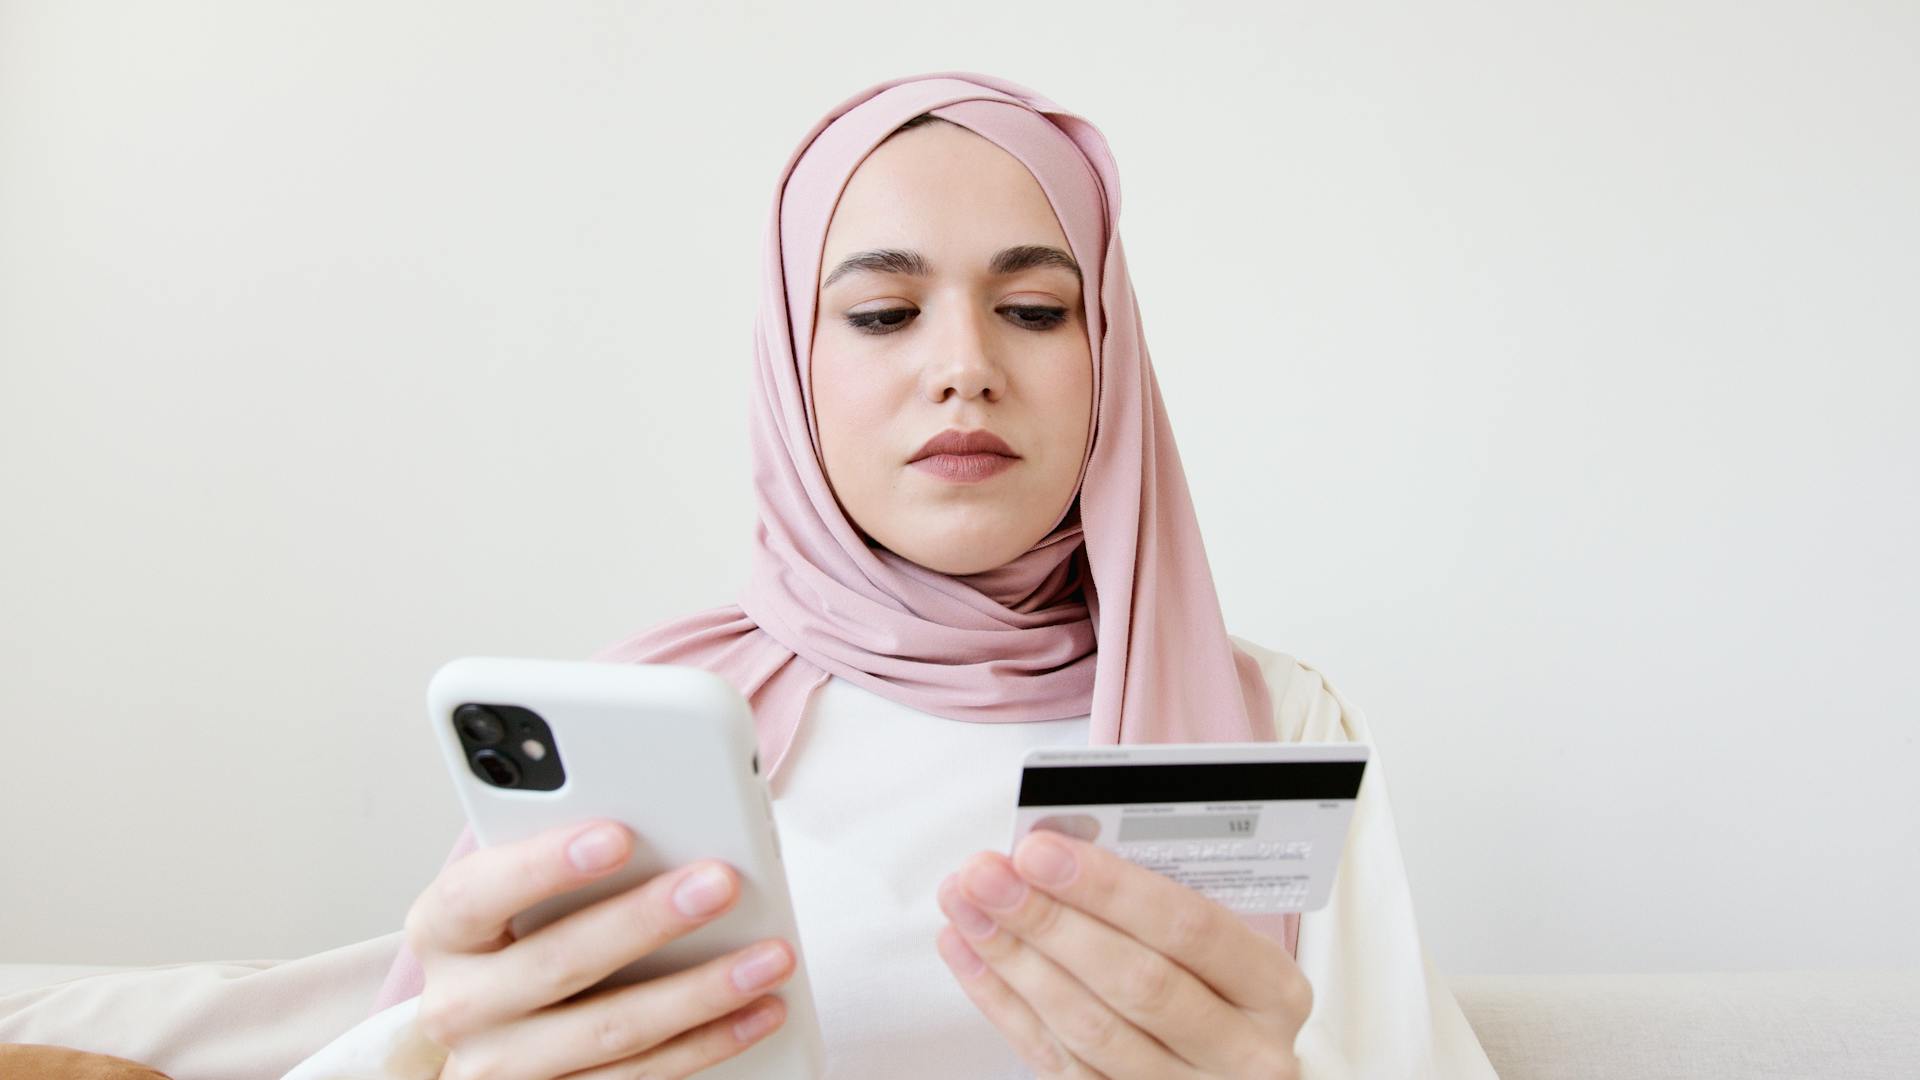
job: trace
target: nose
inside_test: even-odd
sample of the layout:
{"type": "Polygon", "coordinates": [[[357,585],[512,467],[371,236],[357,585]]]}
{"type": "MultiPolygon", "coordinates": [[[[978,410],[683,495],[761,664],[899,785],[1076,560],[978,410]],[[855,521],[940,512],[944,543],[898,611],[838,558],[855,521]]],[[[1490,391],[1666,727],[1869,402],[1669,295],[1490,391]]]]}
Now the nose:
{"type": "Polygon", "coordinates": [[[984,320],[996,317],[993,313],[959,312],[950,307],[935,332],[924,337],[933,350],[924,366],[922,377],[924,390],[930,400],[939,403],[956,393],[962,400],[982,396],[989,402],[997,401],[1005,393],[1006,373],[994,351],[997,347],[984,320]]]}

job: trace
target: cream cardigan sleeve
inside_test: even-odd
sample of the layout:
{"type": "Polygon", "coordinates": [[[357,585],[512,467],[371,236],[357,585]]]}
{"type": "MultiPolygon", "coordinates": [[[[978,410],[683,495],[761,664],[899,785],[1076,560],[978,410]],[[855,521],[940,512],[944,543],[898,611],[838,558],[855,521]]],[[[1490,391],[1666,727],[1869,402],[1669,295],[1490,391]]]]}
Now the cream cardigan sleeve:
{"type": "Polygon", "coordinates": [[[1314,990],[1314,1007],[1295,1044],[1305,1080],[1427,1080],[1496,1078],[1496,1074],[1452,994],[1421,941],[1393,817],[1382,756],[1361,713],[1317,669],[1290,656],[1235,637],[1234,642],[1260,662],[1272,692],[1278,741],[1359,741],[1372,749],[1328,906],[1301,915],[1296,960],[1314,990]]]}

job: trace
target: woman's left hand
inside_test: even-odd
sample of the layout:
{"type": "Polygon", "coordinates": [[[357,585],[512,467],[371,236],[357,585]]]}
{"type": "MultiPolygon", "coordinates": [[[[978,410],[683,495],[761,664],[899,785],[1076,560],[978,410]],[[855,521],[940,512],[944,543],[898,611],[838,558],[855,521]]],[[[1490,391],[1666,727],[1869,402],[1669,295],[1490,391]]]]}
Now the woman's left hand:
{"type": "Polygon", "coordinates": [[[1291,1078],[1299,1074],[1293,1044],[1312,1007],[1312,988],[1283,945],[1253,930],[1234,912],[1187,887],[1083,841],[1046,830],[1023,837],[1012,859],[994,852],[978,852],[940,885],[938,900],[950,923],[940,934],[937,948],[971,1000],[1005,1037],[1018,1055],[1042,1077],[1291,1078]]]}

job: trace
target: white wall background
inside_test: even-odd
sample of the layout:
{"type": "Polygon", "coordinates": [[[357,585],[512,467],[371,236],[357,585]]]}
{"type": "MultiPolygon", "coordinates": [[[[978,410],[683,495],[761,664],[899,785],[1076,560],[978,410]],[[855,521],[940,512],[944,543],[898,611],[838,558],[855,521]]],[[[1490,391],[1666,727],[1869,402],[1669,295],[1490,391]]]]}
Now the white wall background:
{"type": "Polygon", "coordinates": [[[1031,5],[0,3],[0,897],[0,961],[131,963],[298,955],[394,930],[461,824],[421,718],[424,680],[442,660],[470,652],[576,657],[663,618],[732,600],[750,537],[744,398],[761,239],[777,169],[820,112],[878,78],[948,68],[1025,81],[1105,128],[1126,181],[1122,231],[1231,630],[1321,665],[1377,729],[1428,946],[1449,973],[1841,967],[1920,964],[1916,613],[1920,608],[1920,304],[1920,7],[1887,3],[1031,5]]]}

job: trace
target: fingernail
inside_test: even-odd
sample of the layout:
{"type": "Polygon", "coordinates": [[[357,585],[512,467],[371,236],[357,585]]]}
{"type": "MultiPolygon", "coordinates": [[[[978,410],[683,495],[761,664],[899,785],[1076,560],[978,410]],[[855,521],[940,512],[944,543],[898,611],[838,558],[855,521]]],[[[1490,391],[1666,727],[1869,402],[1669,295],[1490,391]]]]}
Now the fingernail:
{"type": "Polygon", "coordinates": [[[990,909],[1008,910],[1017,906],[1026,895],[1027,885],[1013,874],[998,860],[983,859],[967,871],[964,881],[965,890],[974,899],[990,909]]]}
{"type": "Polygon", "coordinates": [[[986,966],[984,960],[955,934],[941,934],[937,944],[942,955],[951,968],[963,976],[971,977],[980,973],[986,966]]]}
{"type": "Polygon", "coordinates": [[[691,917],[710,914],[723,906],[729,899],[731,892],[730,882],[727,875],[717,867],[707,865],[699,868],[688,875],[673,891],[672,898],[675,907],[683,914],[691,917]]]}
{"type": "Polygon", "coordinates": [[[740,992],[750,992],[761,989],[778,980],[785,972],[788,960],[786,951],[778,944],[768,943],[757,948],[734,966],[731,972],[732,982],[740,992]]]}
{"type": "Polygon", "coordinates": [[[765,1002],[734,1022],[733,1031],[737,1040],[744,1043],[753,1041],[774,1028],[778,1024],[780,1017],[779,1007],[771,1002],[765,1002]]]}
{"type": "Polygon", "coordinates": [[[1029,835],[1015,852],[1015,863],[1022,874],[1031,880],[1050,886],[1063,886],[1073,877],[1076,867],[1073,854],[1063,843],[1037,832],[1029,835]]]}
{"type": "Polygon", "coordinates": [[[979,940],[983,940],[991,936],[998,926],[992,918],[964,899],[955,894],[949,899],[950,914],[957,929],[966,936],[979,940]]]}
{"type": "Polygon", "coordinates": [[[619,860],[623,843],[619,828],[611,825],[599,825],[582,834],[570,843],[567,849],[568,858],[577,869],[584,871],[596,871],[612,866],[619,860]]]}

